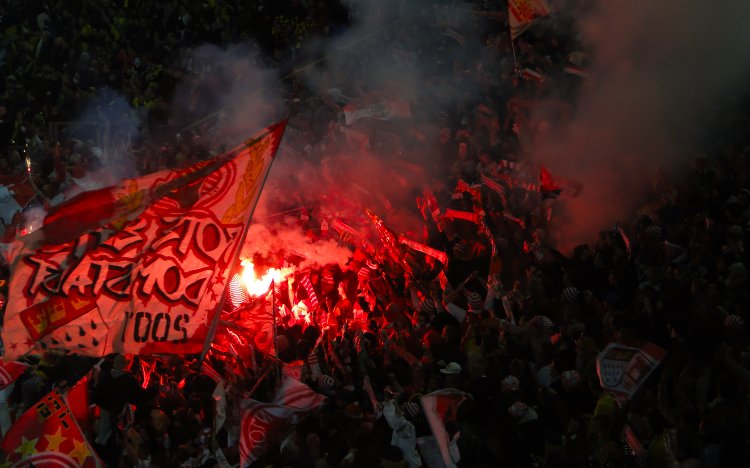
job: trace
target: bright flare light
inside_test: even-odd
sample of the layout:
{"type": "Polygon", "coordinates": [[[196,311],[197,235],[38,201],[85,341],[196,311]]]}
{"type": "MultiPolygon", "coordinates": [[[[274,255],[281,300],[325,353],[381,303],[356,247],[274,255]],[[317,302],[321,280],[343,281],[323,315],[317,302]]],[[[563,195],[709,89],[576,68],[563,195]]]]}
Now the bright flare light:
{"type": "Polygon", "coordinates": [[[247,259],[243,259],[241,263],[243,267],[241,275],[242,281],[250,295],[256,297],[265,294],[269,289],[272,282],[278,283],[282,281],[294,271],[290,268],[281,268],[283,269],[270,268],[260,279],[256,275],[253,262],[247,259]]]}

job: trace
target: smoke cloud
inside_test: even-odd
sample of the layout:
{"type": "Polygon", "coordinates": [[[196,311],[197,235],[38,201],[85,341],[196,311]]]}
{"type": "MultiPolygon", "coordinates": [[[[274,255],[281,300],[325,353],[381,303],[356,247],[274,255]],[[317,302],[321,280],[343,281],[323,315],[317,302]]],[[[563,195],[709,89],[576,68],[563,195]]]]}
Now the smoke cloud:
{"type": "MultiPolygon", "coordinates": [[[[172,127],[182,127],[182,132],[193,131],[199,135],[209,128],[212,134],[202,136],[209,141],[203,144],[220,145],[226,149],[239,143],[271,123],[279,120],[286,114],[278,79],[278,71],[263,64],[259,47],[253,43],[244,43],[223,48],[207,44],[183,53],[182,64],[189,71],[185,81],[177,88],[171,109],[172,127]],[[188,116],[192,119],[186,122],[184,116],[188,116]]],[[[220,150],[215,147],[211,150],[220,150]]]]}
{"type": "Polygon", "coordinates": [[[553,174],[583,182],[584,186],[581,196],[566,203],[564,216],[554,230],[562,246],[567,247],[593,240],[599,230],[611,228],[614,223],[627,219],[646,194],[650,176],[658,167],[677,175],[697,153],[696,147],[705,122],[706,110],[731,97],[746,83],[750,70],[750,30],[747,26],[750,4],[738,1],[708,2],[697,0],[632,1],[602,0],[595,3],[593,12],[580,20],[582,40],[594,52],[589,77],[583,88],[575,117],[566,127],[553,129],[538,141],[533,152],[534,158],[547,166],[553,174]]]}
{"type": "Polygon", "coordinates": [[[242,252],[244,256],[251,258],[257,254],[263,257],[276,256],[280,253],[295,259],[300,259],[297,267],[301,270],[308,268],[313,268],[329,264],[338,264],[342,266],[351,255],[351,251],[340,245],[334,240],[318,240],[312,243],[309,238],[305,237],[298,226],[294,225],[291,218],[280,222],[270,223],[254,223],[250,228],[242,252]]]}
{"type": "Polygon", "coordinates": [[[295,127],[307,124],[291,120],[283,148],[269,178],[261,209],[267,212],[284,208],[271,201],[271,193],[281,193],[284,200],[301,199],[320,206],[323,213],[335,214],[342,209],[337,200],[330,200],[331,193],[344,192],[348,201],[372,209],[397,231],[415,230],[419,223],[414,201],[414,193],[432,182],[430,176],[439,171],[436,122],[440,111],[479,94],[475,87],[463,87],[453,79],[453,66],[467,67],[480,56],[473,15],[469,6],[464,3],[438,8],[433,1],[411,2],[348,2],[354,23],[346,32],[326,42],[313,42],[300,52],[316,65],[302,69],[297,78],[311,91],[306,107],[314,110],[303,119],[311,123],[318,141],[295,141],[295,127]],[[389,105],[395,103],[410,117],[385,120],[364,119],[344,123],[344,108],[356,110],[379,104],[389,105]],[[459,37],[465,44],[445,33],[440,41],[435,41],[436,28],[459,37]],[[330,126],[321,126],[321,122],[332,122],[330,126]]]}
{"type": "Polygon", "coordinates": [[[349,2],[353,25],[344,33],[326,41],[309,41],[299,53],[312,65],[300,69],[294,79],[311,91],[309,95],[302,93],[300,103],[288,102],[293,116],[297,110],[310,109],[308,113],[290,120],[286,135],[263,192],[253,220],[280,232],[291,245],[307,246],[303,251],[330,261],[330,253],[341,255],[343,250],[309,245],[303,232],[286,226],[279,231],[275,220],[301,216],[295,208],[315,209],[318,218],[341,219],[362,232],[372,228],[370,221],[364,217],[363,208],[370,208],[395,231],[401,233],[419,232],[423,223],[415,205],[415,193],[432,183],[432,176],[441,172],[436,123],[441,110],[457,106],[458,102],[479,97],[478,89],[455,82],[454,67],[469,68],[480,56],[475,20],[469,5],[459,4],[441,7],[430,1],[397,2],[349,2]],[[363,109],[373,105],[393,103],[399,108],[398,115],[390,120],[363,119],[347,123],[343,111],[363,109]],[[316,136],[312,140],[299,137],[299,129],[316,136]],[[436,28],[440,41],[435,42],[436,28]]]}
{"type": "MultiPolygon", "coordinates": [[[[352,207],[369,207],[397,232],[416,231],[422,223],[414,205],[414,194],[432,182],[434,174],[441,173],[437,122],[443,109],[459,116],[471,115],[465,104],[481,102],[483,92],[470,77],[475,77],[480,64],[496,74],[507,72],[511,56],[487,56],[480,37],[483,23],[474,15],[469,4],[425,1],[349,2],[353,25],[334,39],[309,40],[295,54],[302,59],[291,80],[281,83],[278,71],[264,65],[254,44],[241,44],[224,49],[206,45],[183,55],[182,61],[191,74],[175,92],[170,119],[173,128],[209,139],[216,151],[229,148],[270,123],[292,114],[286,135],[254,215],[253,239],[265,238],[269,229],[291,246],[313,252],[305,233],[289,220],[313,208],[324,217],[354,218],[356,230],[369,228],[352,207]],[[411,117],[398,116],[388,121],[365,119],[346,124],[343,111],[394,102],[411,117]],[[207,116],[196,123],[185,116],[207,116]]],[[[714,4],[697,0],[630,1],[602,0],[578,23],[582,41],[591,52],[590,77],[583,85],[572,121],[537,136],[531,156],[555,175],[584,183],[582,195],[555,207],[553,233],[562,248],[594,240],[597,232],[625,219],[642,200],[649,183],[647,176],[658,166],[677,171],[691,158],[703,111],[741,85],[747,77],[750,28],[744,27],[750,6],[736,0],[714,4]]],[[[347,254],[330,246],[310,255],[326,263],[347,254]]]]}

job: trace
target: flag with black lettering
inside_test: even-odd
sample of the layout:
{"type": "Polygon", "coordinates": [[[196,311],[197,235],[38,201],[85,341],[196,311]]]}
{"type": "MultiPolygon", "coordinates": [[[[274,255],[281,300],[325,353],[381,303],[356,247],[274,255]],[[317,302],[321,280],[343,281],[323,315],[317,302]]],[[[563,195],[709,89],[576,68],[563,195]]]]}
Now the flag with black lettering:
{"type": "Polygon", "coordinates": [[[115,187],[82,194],[46,217],[44,225],[35,236],[20,241],[23,245],[14,256],[2,339],[5,346],[4,360],[12,360],[30,351],[61,350],[92,356],[102,356],[112,353],[188,354],[201,352],[228,282],[229,271],[236,261],[253,211],[283,134],[285,122],[272,126],[229,153],[178,171],[164,171],[140,178],[127,180],[115,187]]]}

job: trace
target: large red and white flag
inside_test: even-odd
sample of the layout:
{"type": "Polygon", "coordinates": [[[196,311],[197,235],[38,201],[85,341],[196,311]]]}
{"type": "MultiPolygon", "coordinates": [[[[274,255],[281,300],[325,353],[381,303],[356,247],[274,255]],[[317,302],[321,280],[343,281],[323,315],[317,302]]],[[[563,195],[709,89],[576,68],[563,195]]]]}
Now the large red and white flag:
{"type": "Polygon", "coordinates": [[[30,351],[58,349],[94,356],[103,356],[114,352],[125,353],[187,354],[201,352],[209,335],[210,326],[224,295],[228,272],[236,262],[250,219],[284,130],[285,122],[270,127],[240,147],[218,158],[177,171],[164,171],[140,178],[125,180],[119,186],[85,193],[63,204],[46,218],[43,228],[22,242],[13,259],[9,298],[2,334],[6,360],[14,359],[30,351]]]}
{"type": "Polygon", "coordinates": [[[511,39],[514,40],[529,27],[539,18],[549,15],[550,9],[546,0],[508,0],[508,13],[511,39]]]}
{"type": "Polygon", "coordinates": [[[11,427],[0,444],[0,448],[5,453],[7,466],[18,467],[74,467],[90,468],[103,466],[101,462],[87,441],[64,397],[55,389],[26,411],[11,427]]]}
{"type": "Polygon", "coordinates": [[[293,426],[308,413],[321,406],[325,400],[324,396],[317,393],[304,384],[294,379],[286,378],[272,403],[263,403],[252,400],[245,401],[241,425],[240,448],[241,467],[247,466],[255,462],[273,444],[281,440],[289,430],[293,426]]]}
{"type": "Polygon", "coordinates": [[[426,418],[437,443],[441,456],[446,467],[457,467],[450,453],[450,438],[448,433],[445,428],[446,421],[456,421],[458,406],[471,395],[465,392],[452,388],[447,388],[433,392],[422,397],[420,401],[426,418]]]}
{"type": "Polygon", "coordinates": [[[16,361],[8,362],[4,362],[0,360],[0,390],[6,387],[12,383],[25,372],[25,371],[29,366],[24,363],[16,361]]]}

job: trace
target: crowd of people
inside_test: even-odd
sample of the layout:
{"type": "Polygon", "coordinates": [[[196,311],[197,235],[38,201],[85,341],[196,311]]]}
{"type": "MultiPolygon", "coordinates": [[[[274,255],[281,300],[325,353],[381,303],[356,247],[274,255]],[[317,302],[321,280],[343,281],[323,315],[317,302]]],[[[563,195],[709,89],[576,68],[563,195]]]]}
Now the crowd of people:
{"type": "MultiPolygon", "coordinates": [[[[229,466],[238,464],[243,400],[271,401],[283,378],[297,378],[328,399],[274,444],[252,466],[393,467],[442,466],[443,457],[418,448],[418,441],[432,433],[420,398],[448,387],[469,395],[446,420],[451,460],[459,467],[517,467],[744,466],[750,454],[750,353],[745,326],[749,291],[750,155],[743,127],[749,116],[741,107],[717,110],[724,128],[680,179],[657,173],[639,211],[568,253],[556,250],[553,219],[581,187],[538,178],[539,167],[527,152],[535,134],[554,122],[536,122],[524,103],[557,99],[544,117],[563,121],[573,112],[586,78],[560,72],[565,67],[586,65],[586,48],[575,39],[575,15],[587,2],[574,2],[518,39],[515,51],[509,39],[505,1],[476,3],[468,27],[446,22],[448,1],[432,10],[430,22],[408,21],[362,43],[357,60],[345,61],[325,73],[326,91],[311,88],[299,77],[286,84],[291,96],[286,140],[314,162],[335,151],[398,155],[415,164],[425,159],[413,155],[432,152],[427,185],[412,192],[417,203],[405,208],[420,223],[409,244],[398,243],[387,216],[368,215],[364,208],[387,208],[387,199],[363,207],[331,192],[325,206],[340,204],[335,218],[320,203],[305,207],[294,220],[313,243],[333,239],[353,252],[345,261],[297,271],[274,292],[279,320],[271,356],[251,347],[252,339],[224,329],[203,363],[198,356],[110,356],[103,360],[51,353],[28,358],[32,368],[2,393],[3,429],[56,385],[64,389],[92,370],[89,392],[97,422],[89,435],[99,456],[110,466],[229,466]],[[387,99],[375,89],[362,89],[366,65],[384,55],[431,64],[417,96],[387,95],[391,102],[410,100],[409,117],[346,118],[353,105],[364,108],[387,99]],[[602,385],[596,359],[610,342],[633,348],[654,345],[667,352],[659,366],[628,399],[616,398],[602,385]],[[227,405],[218,428],[215,391],[222,384],[227,405]],[[424,37],[434,46],[411,54],[404,46],[424,37]]],[[[11,2],[2,13],[3,34],[0,66],[6,70],[0,107],[3,176],[22,178],[28,173],[23,155],[32,157],[35,196],[50,201],[85,189],[118,164],[141,174],[206,158],[221,144],[210,127],[196,127],[195,134],[155,145],[147,139],[134,142],[122,131],[105,151],[92,140],[52,141],[48,121],[72,119],[103,86],[124,94],[132,106],[110,123],[113,130],[137,128],[140,135],[174,134],[174,129],[213,111],[209,91],[196,87],[196,102],[180,123],[167,118],[167,99],[175,84],[200,73],[178,60],[180,48],[205,42],[224,44],[255,39],[270,65],[292,61],[306,35],[332,35],[348,26],[347,11],[335,2],[230,2],[172,5],[132,0],[124,2],[11,2]]],[[[384,13],[367,2],[352,2],[352,22],[384,13]]],[[[293,209],[296,200],[287,196],[276,205],[293,209]]],[[[266,258],[269,267],[285,260],[266,258]]],[[[236,318],[228,307],[226,323],[236,318]]]]}

